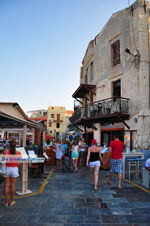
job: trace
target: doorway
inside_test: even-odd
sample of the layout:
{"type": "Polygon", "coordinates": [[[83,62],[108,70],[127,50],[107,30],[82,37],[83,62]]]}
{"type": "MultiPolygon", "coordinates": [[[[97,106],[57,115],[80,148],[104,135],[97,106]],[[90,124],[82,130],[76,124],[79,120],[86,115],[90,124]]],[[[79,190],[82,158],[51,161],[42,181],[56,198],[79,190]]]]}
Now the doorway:
{"type": "Polygon", "coordinates": [[[101,145],[103,146],[105,143],[107,147],[108,147],[111,141],[114,140],[114,135],[117,134],[118,134],[119,138],[123,143],[124,141],[124,130],[109,130],[105,131],[107,130],[103,131],[102,129],[101,136],[101,145]]]}
{"type": "Polygon", "coordinates": [[[121,80],[120,79],[118,80],[113,82],[112,85],[112,95],[115,97],[121,97],[121,80]]]}

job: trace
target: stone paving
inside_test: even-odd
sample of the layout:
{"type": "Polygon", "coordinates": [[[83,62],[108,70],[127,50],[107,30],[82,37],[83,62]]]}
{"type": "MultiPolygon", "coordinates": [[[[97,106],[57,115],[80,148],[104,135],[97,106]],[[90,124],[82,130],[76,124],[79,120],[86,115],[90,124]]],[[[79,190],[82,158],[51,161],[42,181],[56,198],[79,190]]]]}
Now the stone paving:
{"type": "Polygon", "coordinates": [[[82,167],[79,172],[69,173],[65,173],[54,171],[47,185],[42,193],[38,195],[16,199],[17,202],[15,206],[4,207],[2,197],[0,200],[0,225],[3,226],[9,225],[20,226],[35,226],[33,225],[42,226],[85,226],[138,226],[150,226],[150,193],[145,192],[136,187],[135,187],[128,183],[123,182],[123,189],[119,190],[117,187],[117,177],[114,176],[112,185],[107,185],[106,180],[108,173],[107,171],[100,171],[99,191],[94,191],[92,186],[89,184],[88,175],[88,169],[82,167]]]}

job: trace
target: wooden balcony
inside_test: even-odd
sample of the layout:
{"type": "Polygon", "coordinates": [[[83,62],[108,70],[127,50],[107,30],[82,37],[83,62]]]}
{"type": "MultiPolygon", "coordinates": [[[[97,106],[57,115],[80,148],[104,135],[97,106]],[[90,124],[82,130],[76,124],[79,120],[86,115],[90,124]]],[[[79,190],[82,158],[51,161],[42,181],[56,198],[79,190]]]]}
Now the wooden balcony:
{"type": "Polygon", "coordinates": [[[102,125],[113,123],[123,122],[124,120],[128,120],[129,118],[129,109],[128,105],[129,99],[121,97],[113,97],[105,99],[87,105],[76,110],[70,120],[73,125],[86,125],[89,123],[94,123],[98,122],[102,125]]]}

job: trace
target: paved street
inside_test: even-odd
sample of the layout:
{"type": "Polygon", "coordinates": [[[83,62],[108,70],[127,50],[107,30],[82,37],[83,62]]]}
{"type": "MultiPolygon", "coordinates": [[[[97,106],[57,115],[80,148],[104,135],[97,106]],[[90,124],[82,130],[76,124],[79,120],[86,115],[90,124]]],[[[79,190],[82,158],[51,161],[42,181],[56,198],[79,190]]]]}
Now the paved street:
{"type": "Polygon", "coordinates": [[[107,171],[100,171],[100,177],[99,190],[95,192],[89,183],[88,178],[88,171],[86,168],[82,168],[76,173],[63,173],[54,171],[45,188],[42,193],[34,196],[27,197],[16,199],[17,202],[15,206],[4,207],[2,197],[0,200],[0,226],[7,225],[33,225],[42,226],[46,225],[57,226],[97,226],[101,225],[106,226],[128,226],[132,225],[137,226],[146,226],[150,225],[150,193],[142,191],[138,188],[133,186],[129,183],[123,182],[123,190],[118,190],[117,185],[116,176],[114,177],[112,185],[107,185],[106,181],[107,171]]]}

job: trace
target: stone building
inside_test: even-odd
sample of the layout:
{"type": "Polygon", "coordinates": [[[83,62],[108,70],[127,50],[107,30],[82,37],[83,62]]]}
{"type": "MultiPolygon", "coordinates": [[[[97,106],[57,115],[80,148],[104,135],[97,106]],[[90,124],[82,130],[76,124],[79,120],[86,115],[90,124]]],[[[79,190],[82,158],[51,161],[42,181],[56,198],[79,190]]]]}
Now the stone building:
{"type": "Polygon", "coordinates": [[[80,103],[80,107],[75,108],[76,110],[71,118],[70,118],[72,125],[84,129],[85,135],[90,135],[90,140],[93,136],[101,145],[103,142],[107,144],[113,139],[114,132],[118,132],[126,147],[131,149],[135,147],[146,149],[150,148],[150,2],[141,0],[138,0],[129,7],[113,14],[109,20],[100,32],[89,44],[82,62],[80,76],[80,84],[76,91],[71,95],[80,103]]]}
{"type": "Polygon", "coordinates": [[[63,135],[66,131],[67,127],[69,124],[69,118],[72,116],[73,112],[74,111],[69,110],[65,110],[67,109],[63,106],[49,106],[47,113],[47,130],[49,134],[54,136],[55,138],[59,138],[59,139],[63,138],[63,135]]]}
{"type": "Polygon", "coordinates": [[[42,109],[38,110],[40,109],[36,110],[27,111],[27,114],[29,118],[35,118],[46,117],[47,115],[47,110],[42,109]]]}

